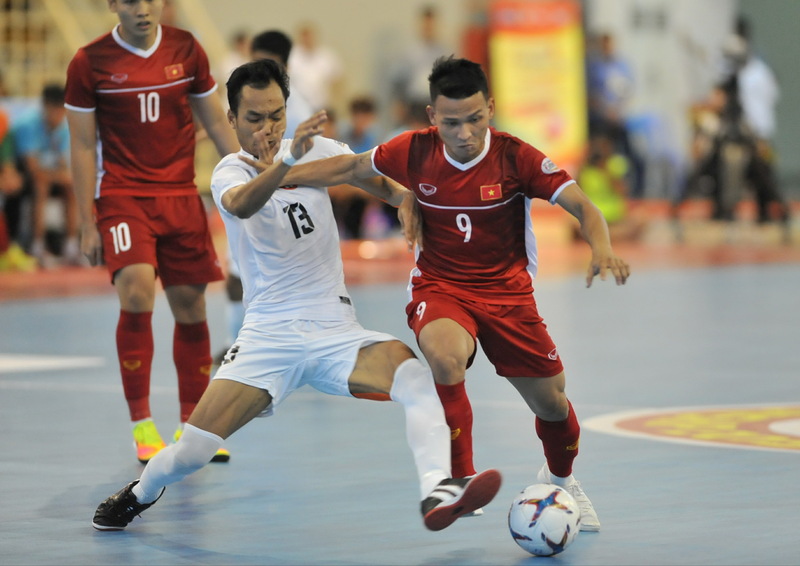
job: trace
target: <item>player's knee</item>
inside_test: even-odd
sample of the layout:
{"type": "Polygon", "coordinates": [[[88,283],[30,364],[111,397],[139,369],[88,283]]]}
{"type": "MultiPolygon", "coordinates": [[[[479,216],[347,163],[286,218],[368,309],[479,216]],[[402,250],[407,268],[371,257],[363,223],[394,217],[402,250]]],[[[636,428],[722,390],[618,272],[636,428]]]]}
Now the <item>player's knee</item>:
{"type": "Polygon", "coordinates": [[[554,422],[560,421],[566,419],[569,415],[569,404],[566,395],[562,392],[554,392],[553,394],[542,396],[536,400],[535,404],[536,408],[535,412],[538,417],[544,420],[554,422]]]}
{"type": "Polygon", "coordinates": [[[426,354],[426,358],[430,365],[436,383],[451,385],[459,383],[465,379],[466,369],[466,362],[459,357],[446,352],[426,354]]]}
{"type": "Polygon", "coordinates": [[[223,443],[223,439],[217,435],[190,425],[191,424],[185,424],[183,433],[176,446],[175,460],[177,465],[187,474],[201,468],[210,462],[223,443]]]}
{"type": "Polygon", "coordinates": [[[400,364],[395,371],[392,386],[390,392],[390,396],[392,400],[402,403],[411,402],[411,401],[418,402],[425,399],[429,399],[438,400],[432,376],[430,370],[423,365],[417,358],[412,357],[407,359],[400,364]]]}

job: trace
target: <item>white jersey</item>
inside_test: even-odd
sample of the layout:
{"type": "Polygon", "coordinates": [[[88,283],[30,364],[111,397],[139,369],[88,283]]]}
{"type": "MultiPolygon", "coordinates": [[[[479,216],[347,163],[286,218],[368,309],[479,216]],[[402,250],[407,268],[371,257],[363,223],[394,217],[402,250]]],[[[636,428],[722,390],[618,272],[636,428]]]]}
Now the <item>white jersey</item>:
{"type": "MultiPolygon", "coordinates": [[[[246,183],[257,175],[258,171],[240,159],[240,155],[252,157],[243,151],[224,157],[212,172],[211,192],[225,225],[229,247],[242,281],[244,294],[245,322],[259,320],[309,320],[326,321],[355,319],[355,313],[345,286],[338,231],[327,189],[312,187],[279,188],[259,211],[248,219],[241,219],[227,212],[221,204],[222,195],[228,190],[246,183]]],[[[297,163],[306,162],[352,152],[346,144],[317,136],[312,149],[297,163]]],[[[290,149],[291,139],[283,139],[275,159],[279,160],[290,149]]]]}

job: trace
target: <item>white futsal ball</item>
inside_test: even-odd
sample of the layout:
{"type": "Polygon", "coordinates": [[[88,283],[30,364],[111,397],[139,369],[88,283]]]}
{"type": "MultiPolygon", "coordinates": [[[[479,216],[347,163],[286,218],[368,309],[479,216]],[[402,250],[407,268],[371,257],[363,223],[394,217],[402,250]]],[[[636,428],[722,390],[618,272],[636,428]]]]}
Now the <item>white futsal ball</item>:
{"type": "Polygon", "coordinates": [[[572,543],[580,530],[580,510],[574,498],[563,488],[553,484],[534,484],[524,489],[514,500],[509,510],[508,523],[511,534],[516,543],[531,554],[539,556],[548,556],[560,553],[572,543]]]}

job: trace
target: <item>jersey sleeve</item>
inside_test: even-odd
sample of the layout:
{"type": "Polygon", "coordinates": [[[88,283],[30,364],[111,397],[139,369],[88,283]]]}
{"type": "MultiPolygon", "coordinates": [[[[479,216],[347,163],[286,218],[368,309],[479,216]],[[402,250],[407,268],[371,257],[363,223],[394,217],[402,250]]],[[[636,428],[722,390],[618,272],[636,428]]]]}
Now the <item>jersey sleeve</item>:
{"type": "Polygon", "coordinates": [[[561,169],[549,158],[539,150],[530,145],[523,143],[517,155],[517,167],[522,183],[525,188],[525,195],[529,198],[538,198],[549,201],[553,205],[560,192],[567,186],[575,182],[573,178],[565,171],[561,169]]]}
{"type": "MultiPolygon", "coordinates": [[[[302,163],[339,155],[354,153],[348,144],[334,139],[322,137],[318,137],[314,139],[314,144],[308,154],[304,156],[297,162],[302,163]]],[[[286,145],[288,149],[290,144],[286,145]]]]}
{"type": "Polygon", "coordinates": [[[215,169],[212,174],[210,187],[213,199],[220,213],[225,215],[232,216],[224,207],[221,202],[222,197],[224,193],[233,188],[247,183],[253,176],[246,169],[247,165],[238,158],[238,154],[234,154],[228,156],[221,161],[215,169]]]}
{"type": "Polygon", "coordinates": [[[372,159],[373,169],[379,174],[388,177],[405,186],[409,186],[408,171],[408,167],[411,143],[414,131],[408,131],[400,134],[387,142],[381,144],[374,149],[372,155],[372,159]]]}
{"type": "Polygon", "coordinates": [[[191,89],[191,95],[196,96],[203,96],[211,93],[215,91],[217,85],[211,74],[209,61],[206,53],[199,42],[193,36],[192,38],[194,45],[193,50],[195,55],[196,61],[195,77],[191,89]]]}
{"type": "Polygon", "coordinates": [[[93,75],[88,55],[85,50],[80,48],[69,64],[67,71],[67,76],[65,88],[65,105],[71,109],[81,111],[91,111],[95,109],[96,105],[95,90],[92,77],[93,75]]]}

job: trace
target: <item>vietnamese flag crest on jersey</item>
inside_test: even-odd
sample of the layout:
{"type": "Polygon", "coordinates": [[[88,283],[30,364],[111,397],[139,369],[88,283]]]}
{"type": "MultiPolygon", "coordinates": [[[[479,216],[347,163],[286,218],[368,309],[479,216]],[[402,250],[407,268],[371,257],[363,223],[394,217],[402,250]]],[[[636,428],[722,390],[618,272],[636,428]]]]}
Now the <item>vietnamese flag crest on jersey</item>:
{"type": "Polygon", "coordinates": [[[481,201],[495,200],[500,199],[502,196],[501,184],[495,184],[493,185],[484,185],[480,187],[481,197],[481,201]]]}
{"type": "Polygon", "coordinates": [[[183,66],[183,65],[179,63],[177,64],[169,65],[164,68],[167,80],[173,80],[182,78],[185,76],[183,66]]]}

